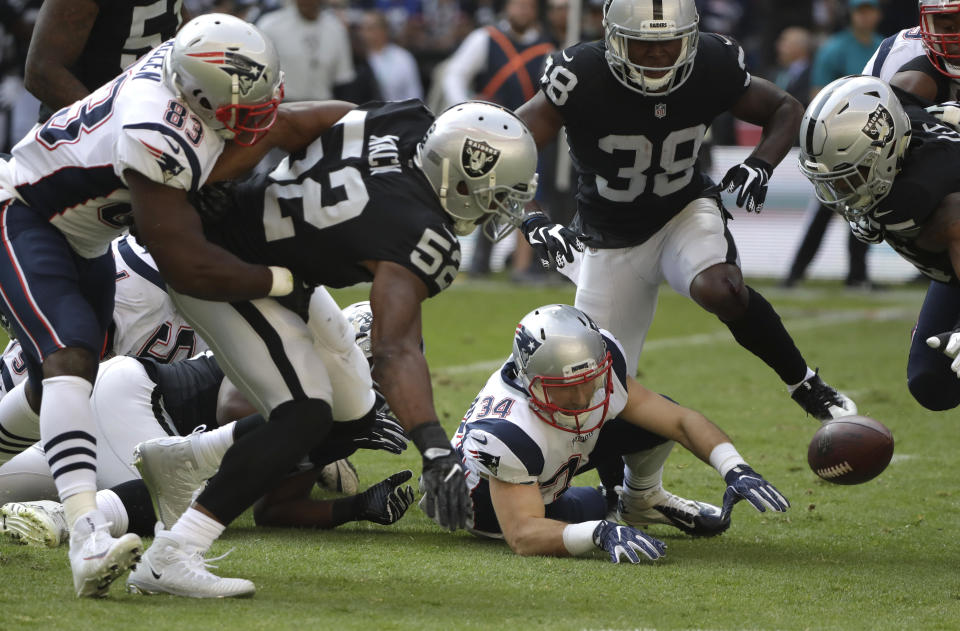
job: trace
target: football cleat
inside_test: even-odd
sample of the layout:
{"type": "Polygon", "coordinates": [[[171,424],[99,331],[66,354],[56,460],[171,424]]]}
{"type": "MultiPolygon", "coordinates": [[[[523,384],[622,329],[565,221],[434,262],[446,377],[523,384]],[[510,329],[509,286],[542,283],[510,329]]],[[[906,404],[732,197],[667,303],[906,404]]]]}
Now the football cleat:
{"type": "Polygon", "coordinates": [[[69,534],[63,505],[58,502],[46,500],[25,502],[11,502],[0,507],[0,517],[4,525],[3,531],[13,539],[27,545],[36,546],[56,547],[67,541],[69,534]]]}
{"type": "Polygon", "coordinates": [[[143,560],[127,579],[128,592],[147,595],[161,593],[194,598],[219,598],[253,596],[256,586],[249,580],[237,578],[222,578],[211,573],[207,568],[216,567],[208,562],[221,559],[226,555],[205,561],[201,550],[186,543],[172,532],[158,529],[153,543],[145,554],[143,560]]]}
{"type": "Polygon", "coordinates": [[[348,459],[345,458],[328,464],[321,468],[318,479],[318,485],[322,488],[335,492],[350,495],[356,495],[359,491],[359,479],[357,470],[354,466],[348,459]]]}
{"type": "Polygon", "coordinates": [[[804,381],[796,389],[791,396],[808,414],[823,422],[845,416],[856,415],[858,411],[855,403],[848,397],[827,384],[816,373],[814,376],[804,381]]]}
{"type": "Polygon", "coordinates": [[[166,528],[170,528],[190,505],[205,484],[206,480],[216,473],[216,467],[204,467],[195,456],[189,436],[151,439],[137,445],[134,452],[134,462],[150,493],[158,519],[166,528]]]}
{"type": "Polygon", "coordinates": [[[78,519],[73,528],[69,538],[70,547],[69,556],[77,597],[101,597],[105,596],[111,584],[129,569],[133,569],[140,560],[143,547],[140,537],[130,532],[117,539],[109,535],[109,524],[98,511],[91,511],[78,519]]]}
{"type": "Polygon", "coordinates": [[[639,494],[626,489],[620,495],[618,506],[618,520],[636,528],[654,524],[665,524],[673,526],[692,536],[712,536],[720,534],[730,527],[730,518],[721,518],[721,508],[706,503],[682,498],[660,488],[657,492],[639,494]]]}

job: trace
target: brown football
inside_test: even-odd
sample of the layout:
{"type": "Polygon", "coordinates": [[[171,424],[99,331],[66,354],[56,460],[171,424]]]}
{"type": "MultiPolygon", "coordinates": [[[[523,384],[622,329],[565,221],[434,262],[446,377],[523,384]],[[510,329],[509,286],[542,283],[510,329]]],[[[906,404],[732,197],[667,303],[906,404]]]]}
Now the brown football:
{"type": "Polygon", "coordinates": [[[826,481],[844,485],[860,484],[878,476],[890,462],[895,447],[891,431],[881,423],[867,416],[846,416],[823,423],[811,440],[808,450],[808,463],[813,472],[826,481]]]}

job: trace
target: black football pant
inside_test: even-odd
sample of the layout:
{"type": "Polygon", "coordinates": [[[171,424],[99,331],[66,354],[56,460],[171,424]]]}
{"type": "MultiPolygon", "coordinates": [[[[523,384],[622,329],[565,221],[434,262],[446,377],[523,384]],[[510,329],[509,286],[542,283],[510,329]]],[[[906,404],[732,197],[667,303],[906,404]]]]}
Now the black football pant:
{"type": "Polygon", "coordinates": [[[940,411],[952,409],[960,405],[960,379],[950,368],[951,360],[939,350],[930,349],[925,342],[928,337],[954,330],[960,325],[960,288],[933,281],[930,285],[921,308],[911,341],[907,369],[908,387],[915,400],[929,410],[940,411]]]}

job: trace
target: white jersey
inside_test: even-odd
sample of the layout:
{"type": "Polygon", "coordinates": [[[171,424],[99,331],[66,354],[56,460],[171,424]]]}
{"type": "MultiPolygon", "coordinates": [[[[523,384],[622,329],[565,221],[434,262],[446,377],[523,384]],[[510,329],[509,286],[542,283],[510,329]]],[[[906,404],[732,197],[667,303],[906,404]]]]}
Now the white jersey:
{"type": "Polygon", "coordinates": [[[130,168],[158,183],[187,190],[196,190],[205,182],[224,147],[224,142],[162,82],[162,64],[173,46],[170,40],[151,51],[112,81],[102,86],[83,99],[57,112],[44,124],[35,126],[12,150],[12,159],[0,163],[0,186],[45,217],[64,234],[71,247],[83,257],[91,258],[106,254],[110,241],[126,230],[129,221],[130,195],[122,173],[130,168]]]}
{"type": "MultiPolygon", "coordinates": [[[[461,456],[467,471],[467,484],[472,494],[491,477],[512,484],[538,484],[545,505],[550,504],[568,489],[575,474],[588,463],[600,433],[600,428],[587,434],[576,434],[559,429],[539,419],[530,407],[528,394],[514,375],[512,360],[508,361],[501,370],[492,375],[464,417],[451,442],[461,456]]],[[[605,420],[614,419],[624,407],[627,401],[626,372],[622,348],[607,331],[602,331],[613,360],[613,390],[605,420]]],[[[479,523],[475,514],[469,528],[482,533],[496,532],[490,526],[479,523]]],[[[597,424],[603,409],[591,412],[587,425],[597,424]]]]}
{"type": "MultiPolygon", "coordinates": [[[[161,363],[169,363],[186,359],[208,350],[207,344],[182,317],[173,304],[152,258],[131,235],[115,239],[111,245],[116,267],[116,291],[114,312],[105,350],[106,355],[130,355],[153,359],[161,363]]],[[[11,340],[0,358],[0,397],[28,377],[19,342],[11,340]]]]}
{"type": "Polygon", "coordinates": [[[915,58],[926,54],[923,44],[919,26],[901,30],[901,31],[884,39],[864,68],[862,74],[874,76],[888,82],[904,64],[915,58]]]}

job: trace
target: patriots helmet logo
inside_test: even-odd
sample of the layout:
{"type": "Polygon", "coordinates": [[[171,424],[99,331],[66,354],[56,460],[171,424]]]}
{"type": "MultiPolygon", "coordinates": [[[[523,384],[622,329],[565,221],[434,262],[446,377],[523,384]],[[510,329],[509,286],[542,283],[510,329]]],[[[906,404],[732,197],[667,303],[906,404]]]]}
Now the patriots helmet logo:
{"type": "Polygon", "coordinates": [[[198,58],[205,62],[219,66],[221,70],[238,78],[238,85],[241,95],[246,96],[257,82],[264,76],[265,65],[256,62],[246,56],[239,53],[228,51],[216,51],[212,52],[190,53],[189,56],[198,58]]]}
{"type": "Polygon", "coordinates": [[[528,329],[521,324],[518,324],[515,334],[515,344],[521,355],[520,359],[523,366],[526,366],[530,358],[542,344],[534,336],[528,329]]]}
{"type": "Polygon", "coordinates": [[[470,177],[477,178],[487,175],[495,166],[502,152],[486,142],[466,138],[462,149],[461,160],[464,172],[470,177]]]}

